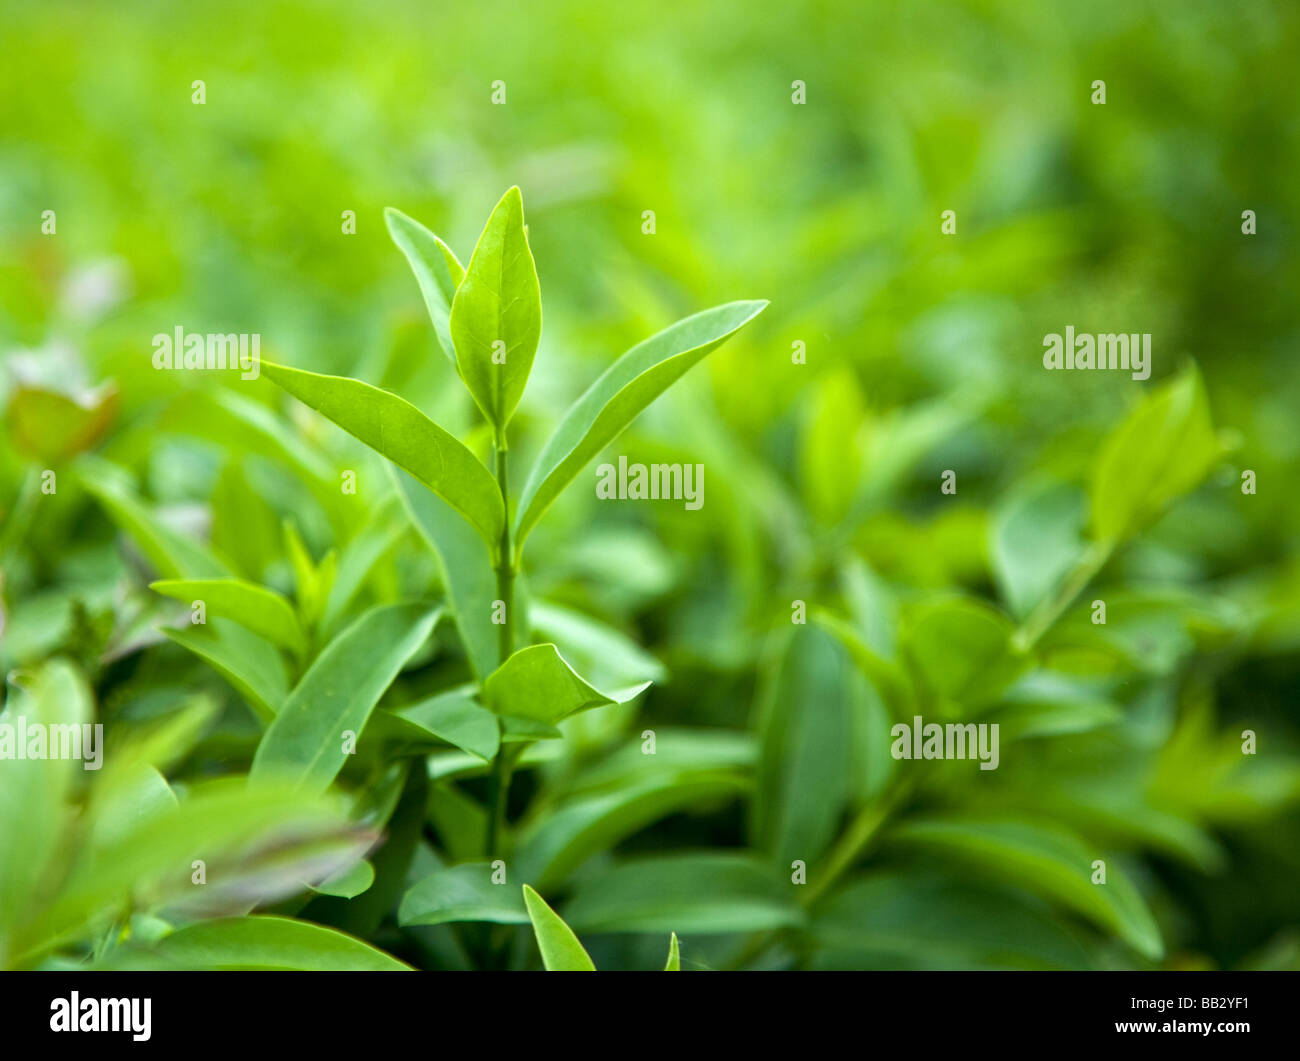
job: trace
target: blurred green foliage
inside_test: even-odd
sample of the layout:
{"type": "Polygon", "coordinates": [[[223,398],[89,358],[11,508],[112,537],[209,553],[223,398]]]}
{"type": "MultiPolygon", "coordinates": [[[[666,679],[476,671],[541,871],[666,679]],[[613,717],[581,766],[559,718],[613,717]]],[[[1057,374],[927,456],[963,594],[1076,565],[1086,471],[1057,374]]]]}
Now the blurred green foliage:
{"type": "Polygon", "coordinates": [[[1291,110],[1300,13],[1288,3],[800,2],[762,11],[736,3],[586,4],[8,3],[0,155],[0,666],[11,671],[9,714],[55,687],[81,689],[41,709],[98,717],[122,776],[43,776],[0,788],[0,961],[89,961],[144,947],[146,961],[276,965],[282,934],[298,965],[382,967],[374,948],[264,922],[266,957],[241,950],[247,921],[194,921],[267,902],[429,968],[538,963],[516,885],[529,882],[575,930],[598,968],[662,968],[665,933],[680,935],[682,967],[1300,967],[1300,504],[1300,371],[1296,370],[1300,128],[1291,110]],[[644,413],[608,454],[706,466],[706,505],[597,503],[586,470],[533,534],[524,575],[533,626],[594,684],[656,679],[646,695],[562,722],[565,739],[529,742],[511,798],[510,896],[481,895],[458,868],[480,864],[487,768],[455,694],[472,676],[460,638],[444,623],[389,690],[341,784],[347,804],[204,789],[242,772],[302,662],[225,618],[200,637],[150,581],[238,576],[290,597],[319,648],[373,606],[441,595],[441,574],[378,458],[273,387],[229,374],[154,371],[155,332],[258,332],[268,360],[361,379],[402,395],[486,458],[492,441],[446,360],[381,210],[392,205],[434,228],[466,262],[487,211],[510,184],[522,187],[545,308],[540,348],[510,441],[521,475],[572,401],[621,351],[680,316],[736,298],[770,298],[770,309],[644,413]],[[89,889],[142,799],[176,829],[208,830],[215,859],[255,882],[203,910],[175,907],[174,849],[138,846],[135,877],[89,889]],[[1000,767],[891,759],[888,726],[916,710],[928,718],[1000,721],[1000,767]],[[1065,327],[1153,334],[1153,377],[1042,370],[1042,337],[1065,327]],[[370,887],[292,888],[382,828],[370,887]],[[45,828],[29,811],[47,798],[85,828],[45,828]],[[30,894],[42,871],[43,923],[13,897],[30,894]],[[283,864],[262,864],[287,830],[295,841],[283,864]],[[342,468],[358,470],[358,496],[339,492],[342,468]],[[1108,884],[1088,883],[1095,858],[1107,860],[1108,884]]]}

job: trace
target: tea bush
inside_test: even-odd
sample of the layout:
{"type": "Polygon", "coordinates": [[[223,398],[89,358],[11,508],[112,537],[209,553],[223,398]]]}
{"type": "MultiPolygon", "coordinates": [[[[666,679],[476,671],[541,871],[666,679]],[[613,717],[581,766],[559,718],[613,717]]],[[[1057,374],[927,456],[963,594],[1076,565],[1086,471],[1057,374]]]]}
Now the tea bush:
{"type": "Polygon", "coordinates": [[[39,5],[12,5],[11,30],[25,44],[0,76],[13,108],[0,161],[0,408],[0,664],[8,674],[0,756],[0,966],[23,968],[1280,968],[1300,963],[1296,690],[1300,603],[1295,495],[1300,377],[1293,366],[1297,132],[1282,108],[1298,35],[1295,13],[1267,2],[1159,13],[1130,5],[795,5],[758,19],[730,4],[601,10],[573,2],[517,13],[395,5],[382,25],[351,8],[250,4],[237,28],[215,12],[78,9],[74,33],[39,5]],[[1150,373],[1045,370],[1044,336],[1150,334],[1150,373]],[[258,341],[257,372],[185,369],[185,336],[258,341]],[[101,764],[18,756],[30,729],[69,740],[102,724],[101,764]],[[635,467],[679,469],[675,499],[636,501],[635,467]]]}

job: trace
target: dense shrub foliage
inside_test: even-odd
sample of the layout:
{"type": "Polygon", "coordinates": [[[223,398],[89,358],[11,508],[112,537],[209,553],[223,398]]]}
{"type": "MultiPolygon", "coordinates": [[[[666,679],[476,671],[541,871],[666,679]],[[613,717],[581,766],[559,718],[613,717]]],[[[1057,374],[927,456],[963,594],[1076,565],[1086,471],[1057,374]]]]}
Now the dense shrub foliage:
{"type": "Polygon", "coordinates": [[[0,74],[9,109],[0,162],[0,668],[0,968],[1274,968],[1300,965],[1300,733],[1295,718],[1300,620],[1295,265],[1297,128],[1285,111],[1300,20],[1284,5],[1142,5],[796,4],[758,15],[736,4],[556,5],[365,9],[274,0],[241,12],[78,7],[74,26],[41,5],[14,5],[5,33],[25,43],[0,74]],[[1068,334],[1150,336],[1149,373],[1046,369],[1045,344],[1068,334]],[[261,354],[252,371],[184,366],[185,338],[216,335],[261,354]],[[90,734],[102,725],[101,762],[37,757],[27,734],[90,734]],[[671,497],[638,497],[635,467],[678,469],[671,497]]]}

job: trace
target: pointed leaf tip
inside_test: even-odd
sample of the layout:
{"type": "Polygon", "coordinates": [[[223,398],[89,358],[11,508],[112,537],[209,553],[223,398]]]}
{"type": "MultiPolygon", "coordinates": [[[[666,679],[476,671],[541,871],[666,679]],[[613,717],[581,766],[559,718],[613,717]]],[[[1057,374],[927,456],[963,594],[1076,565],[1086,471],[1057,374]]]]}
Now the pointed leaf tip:
{"type": "Polygon", "coordinates": [[[532,923],[545,968],[549,971],[596,971],[594,964],[572,930],[549,906],[533,888],[524,884],[523,893],[527,912],[532,923]]]}
{"type": "Polygon", "coordinates": [[[680,971],[680,956],[678,938],[674,931],[670,937],[670,946],[668,958],[664,971],[680,971]]]}

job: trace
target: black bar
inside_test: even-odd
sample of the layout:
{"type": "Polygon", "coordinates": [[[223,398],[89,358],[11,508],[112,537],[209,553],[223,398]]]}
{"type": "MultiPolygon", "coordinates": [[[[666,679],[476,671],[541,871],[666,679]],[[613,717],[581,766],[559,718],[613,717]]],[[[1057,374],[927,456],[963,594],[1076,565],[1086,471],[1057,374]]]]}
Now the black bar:
{"type": "Polygon", "coordinates": [[[575,1045],[606,1057],[658,1047],[666,1054],[697,1057],[710,1041],[733,1047],[753,1036],[770,1048],[786,1042],[820,1052],[834,1035],[845,1047],[867,1054],[901,1040],[921,1050],[945,1044],[970,1048],[1021,1045],[1055,1049],[1128,1042],[1141,1049],[1198,1042],[1216,1052],[1294,1043],[1300,973],[1137,972],[1081,973],[960,972],[740,973],[670,976],[657,973],[610,973],[587,976],[541,973],[431,973],[44,972],[0,974],[0,1007],[5,1047],[53,1047],[74,1052],[102,1047],[112,1040],[130,1049],[221,1048],[267,1045],[275,1049],[387,1048],[395,1035],[436,1052],[458,1045],[513,1046],[569,1053],[575,1045]],[[53,1031],[51,1021],[70,1009],[74,991],[81,1011],[91,999],[135,999],[140,1026],[148,999],[148,1039],[136,1040],[132,1031],[53,1031]]]}

